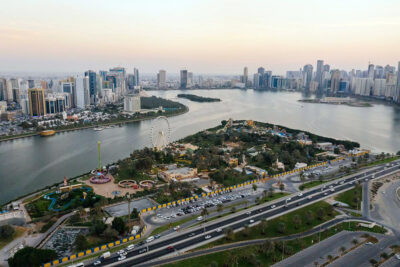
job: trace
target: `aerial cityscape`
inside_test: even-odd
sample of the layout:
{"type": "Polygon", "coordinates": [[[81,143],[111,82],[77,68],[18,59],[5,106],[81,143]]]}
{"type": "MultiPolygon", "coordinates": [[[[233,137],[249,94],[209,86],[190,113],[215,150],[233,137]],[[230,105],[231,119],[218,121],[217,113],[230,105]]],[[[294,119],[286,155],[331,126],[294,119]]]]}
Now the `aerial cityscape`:
{"type": "Polygon", "coordinates": [[[255,266],[294,267],[311,266],[400,266],[400,54],[397,49],[400,42],[400,3],[390,0],[380,2],[355,0],[326,3],[322,1],[259,1],[225,0],[77,1],[23,0],[4,4],[0,20],[0,267],[103,266],[214,266],[218,267],[255,266]]]}

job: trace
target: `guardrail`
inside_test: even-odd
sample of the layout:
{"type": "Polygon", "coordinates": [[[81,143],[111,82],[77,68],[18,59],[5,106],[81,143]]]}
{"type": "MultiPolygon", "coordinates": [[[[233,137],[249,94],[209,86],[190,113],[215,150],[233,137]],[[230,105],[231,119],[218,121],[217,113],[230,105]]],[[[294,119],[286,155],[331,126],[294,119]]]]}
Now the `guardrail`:
{"type": "Polygon", "coordinates": [[[48,267],[57,265],[63,263],[81,258],[87,255],[95,254],[96,253],[110,249],[114,247],[134,240],[139,239],[144,236],[147,227],[146,224],[140,234],[128,236],[113,242],[108,243],[94,248],[79,252],[71,255],[67,257],[60,258],[47,263],[42,264],[42,267],[48,267]]]}
{"type": "MultiPolygon", "coordinates": [[[[230,191],[236,189],[252,184],[262,182],[279,177],[297,173],[317,167],[323,166],[329,163],[328,161],[316,164],[305,167],[285,172],[271,176],[267,178],[255,179],[236,185],[227,187],[210,192],[200,194],[200,196],[196,195],[178,200],[158,205],[144,209],[138,212],[140,217],[144,213],[174,205],[196,199],[196,200],[200,197],[204,197],[217,195],[219,193],[230,191]]],[[[147,226],[145,225],[141,233],[134,236],[129,236],[110,243],[105,244],[97,247],[73,254],[67,257],[62,258],[46,263],[42,264],[42,267],[47,267],[54,266],[58,264],[63,263],[80,258],[84,256],[92,254],[109,249],[118,245],[126,243],[134,240],[139,239],[144,236],[147,226]]],[[[350,154],[349,157],[358,157],[370,153],[369,149],[368,151],[361,152],[356,154],[350,154]]],[[[345,159],[348,157],[344,156],[330,161],[331,162],[337,162],[345,159]]]]}

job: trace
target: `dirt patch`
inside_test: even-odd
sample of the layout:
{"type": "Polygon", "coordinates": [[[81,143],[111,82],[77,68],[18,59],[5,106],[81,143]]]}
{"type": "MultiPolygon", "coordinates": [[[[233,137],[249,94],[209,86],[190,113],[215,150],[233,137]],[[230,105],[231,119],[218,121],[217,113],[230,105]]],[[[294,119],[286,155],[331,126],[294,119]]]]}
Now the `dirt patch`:
{"type": "Polygon", "coordinates": [[[395,181],[400,180],[400,172],[398,172],[389,176],[384,177],[377,179],[372,182],[369,194],[370,198],[370,202],[373,203],[375,202],[378,195],[378,191],[381,190],[386,190],[390,183],[395,181]]]}
{"type": "Polygon", "coordinates": [[[84,181],[84,183],[93,188],[94,193],[109,198],[113,198],[116,196],[123,196],[127,193],[134,194],[139,191],[143,191],[145,189],[140,188],[136,189],[130,188],[123,188],[116,184],[114,178],[112,177],[110,182],[103,184],[93,184],[88,180],[84,181]]]}

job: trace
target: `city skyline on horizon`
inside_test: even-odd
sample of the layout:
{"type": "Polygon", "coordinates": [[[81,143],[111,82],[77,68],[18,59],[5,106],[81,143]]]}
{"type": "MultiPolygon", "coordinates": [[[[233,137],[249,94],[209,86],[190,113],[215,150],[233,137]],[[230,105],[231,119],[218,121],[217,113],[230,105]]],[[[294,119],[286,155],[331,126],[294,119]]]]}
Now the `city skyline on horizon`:
{"type": "Polygon", "coordinates": [[[125,66],[129,69],[136,66],[146,75],[164,68],[169,73],[174,73],[185,67],[195,73],[212,74],[239,74],[245,65],[252,74],[260,65],[277,74],[285,74],[286,70],[296,70],[308,63],[314,65],[319,58],[329,63],[332,67],[346,70],[365,69],[369,62],[378,65],[396,65],[400,54],[396,46],[400,43],[399,17],[400,3],[390,0],[384,2],[355,0],[346,2],[338,1],[327,5],[314,0],[277,2],[271,1],[178,1],[152,1],[148,2],[118,1],[96,1],[94,6],[92,1],[30,1],[26,0],[6,3],[1,16],[0,36],[3,40],[0,46],[0,72],[81,72],[88,69],[100,70],[110,66],[125,66]]]}

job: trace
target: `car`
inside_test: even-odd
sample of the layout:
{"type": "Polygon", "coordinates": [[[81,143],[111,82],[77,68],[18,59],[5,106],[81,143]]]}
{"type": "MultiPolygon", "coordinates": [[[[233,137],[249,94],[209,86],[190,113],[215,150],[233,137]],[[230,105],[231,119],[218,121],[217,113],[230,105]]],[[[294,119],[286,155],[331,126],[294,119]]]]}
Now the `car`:
{"type": "Polygon", "coordinates": [[[211,238],[211,235],[206,235],[205,238],[207,240],[211,238]]]}
{"type": "Polygon", "coordinates": [[[84,263],[80,262],[82,263],[79,263],[75,266],[78,267],[84,267],[84,263]]]}
{"type": "Polygon", "coordinates": [[[147,252],[147,248],[142,248],[144,249],[139,250],[139,254],[141,254],[147,252]]]}
{"type": "Polygon", "coordinates": [[[248,222],[253,223],[254,223],[254,220],[253,219],[248,222]]]}
{"type": "Polygon", "coordinates": [[[220,232],[222,232],[222,230],[223,229],[219,228],[215,231],[219,233],[220,232]]]}
{"type": "Polygon", "coordinates": [[[327,191],[326,193],[325,191],[324,196],[328,195],[327,191]]]}
{"type": "Polygon", "coordinates": [[[168,246],[170,247],[166,247],[168,248],[166,249],[170,251],[175,249],[174,248],[173,246],[168,246]]]}
{"type": "Polygon", "coordinates": [[[333,188],[331,188],[330,191],[333,192],[336,190],[333,188]]]}
{"type": "Polygon", "coordinates": [[[395,254],[396,259],[400,260],[400,254],[395,254]]]}
{"type": "Polygon", "coordinates": [[[276,208],[276,205],[272,205],[271,208],[272,209],[276,208]]]}
{"type": "Polygon", "coordinates": [[[138,246],[142,246],[146,243],[143,241],[142,241],[138,243],[138,246]]]}
{"type": "Polygon", "coordinates": [[[180,226],[179,225],[175,227],[174,226],[173,230],[176,231],[180,229],[180,226]]]}
{"type": "Polygon", "coordinates": [[[96,266],[101,264],[101,262],[102,261],[98,260],[94,262],[93,265],[96,266]]]}
{"type": "Polygon", "coordinates": [[[247,215],[250,215],[251,213],[251,211],[246,212],[247,215]]]}
{"type": "Polygon", "coordinates": [[[161,236],[162,235],[158,234],[153,237],[156,239],[157,239],[161,237],[161,236]]]}
{"type": "Polygon", "coordinates": [[[287,198],[286,201],[286,202],[291,201],[291,198],[287,198]]]}
{"type": "Polygon", "coordinates": [[[329,188],[333,188],[332,184],[331,186],[330,184],[329,188]]]}
{"type": "Polygon", "coordinates": [[[371,242],[368,242],[364,244],[368,245],[373,245],[373,243],[371,242]]]}
{"type": "Polygon", "coordinates": [[[122,260],[126,259],[126,256],[122,255],[119,257],[118,256],[118,261],[122,261],[122,260]]]}
{"type": "Polygon", "coordinates": [[[154,236],[151,236],[146,239],[146,243],[150,243],[151,242],[155,239],[154,236]]]}
{"type": "Polygon", "coordinates": [[[312,196],[308,196],[307,198],[308,200],[312,199],[312,196]]]}
{"type": "Polygon", "coordinates": [[[129,251],[133,249],[134,249],[135,246],[136,245],[132,244],[128,246],[127,249],[129,251]]]}
{"type": "Polygon", "coordinates": [[[344,181],[341,181],[340,183],[341,185],[344,184],[344,181]]]}
{"type": "Polygon", "coordinates": [[[200,221],[204,219],[202,218],[204,217],[200,216],[198,218],[197,216],[197,221],[200,221]]]}
{"type": "Polygon", "coordinates": [[[197,234],[193,232],[188,235],[190,237],[191,237],[196,235],[197,234]]]}
{"type": "Polygon", "coordinates": [[[303,193],[299,193],[298,196],[299,197],[303,196],[303,193]]]}
{"type": "Polygon", "coordinates": [[[122,254],[126,251],[123,250],[120,250],[116,253],[121,254],[122,254]]]}

